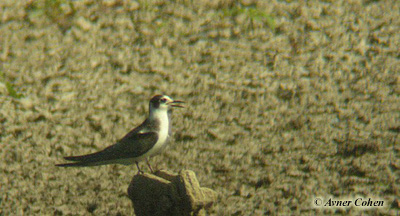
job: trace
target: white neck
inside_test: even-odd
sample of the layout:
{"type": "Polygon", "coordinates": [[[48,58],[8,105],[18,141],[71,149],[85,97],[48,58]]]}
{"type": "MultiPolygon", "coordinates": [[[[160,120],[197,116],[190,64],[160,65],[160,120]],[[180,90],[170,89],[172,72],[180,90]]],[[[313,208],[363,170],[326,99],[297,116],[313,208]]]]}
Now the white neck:
{"type": "Polygon", "coordinates": [[[154,120],[158,122],[159,126],[159,135],[161,135],[163,137],[167,138],[170,133],[170,124],[169,120],[168,109],[164,109],[160,108],[162,109],[154,109],[150,111],[149,119],[150,121],[154,120]]]}
{"type": "Polygon", "coordinates": [[[163,147],[166,144],[169,137],[169,131],[170,133],[169,124],[168,109],[154,109],[150,111],[149,119],[152,120],[156,120],[159,124],[158,139],[156,143],[152,149],[147,153],[146,154],[150,156],[158,153],[163,147]]]}
{"type": "Polygon", "coordinates": [[[168,118],[168,110],[166,109],[153,109],[150,111],[149,118],[152,120],[156,120],[160,121],[160,123],[161,125],[163,121],[164,122],[168,123],[169,119],[168,118]]]}

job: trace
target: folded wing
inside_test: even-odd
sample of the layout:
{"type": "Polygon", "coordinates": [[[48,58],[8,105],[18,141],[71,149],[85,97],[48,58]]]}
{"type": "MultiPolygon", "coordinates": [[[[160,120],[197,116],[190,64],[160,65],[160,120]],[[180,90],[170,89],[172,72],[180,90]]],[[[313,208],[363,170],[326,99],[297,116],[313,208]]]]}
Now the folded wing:
{"type": "Polygon", "coordinates": [[[158,137],[157,133],[153,132],[146,133],[138,133],[130,134],[115,144],[104,149],[104,150],[94,153],[85,155],[65,157],[66,160],[74,161],[78,163],[58,164],[56,166],[68,167],[69,166],[94,166],[107,164],[114,163],[118,163],[119,160],[138,157],[150,150],[154,146],[157,141],[158,137]]]}

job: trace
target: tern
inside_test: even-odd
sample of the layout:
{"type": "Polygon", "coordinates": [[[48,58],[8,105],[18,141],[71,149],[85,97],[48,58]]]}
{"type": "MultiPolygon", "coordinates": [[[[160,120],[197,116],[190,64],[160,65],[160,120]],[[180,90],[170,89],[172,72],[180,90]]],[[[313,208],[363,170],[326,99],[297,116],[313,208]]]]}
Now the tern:
{"type": "Polygon", "coordinates": [[[182,108],[183,101],[171,99],[169,96],[163,95],[156,95],[149,101],[149,116],[142,124],[132,130],[116,143],[98,152],[85,155],[64,157],[64,159],[75,162],[72,163],[56,164],[56,166],[63,167],[78,167],[95,166],[111,164],[118,164],[129,165],[135,163],[138,169],[138,173],[144,173],[140,170],[139,161],[146,160],[151,172],[154,172],[148,160],[148,158],[160,153],[165,147],[168,142],[171,132],[170,108],[174,107],[178,107],[182,108]]]}

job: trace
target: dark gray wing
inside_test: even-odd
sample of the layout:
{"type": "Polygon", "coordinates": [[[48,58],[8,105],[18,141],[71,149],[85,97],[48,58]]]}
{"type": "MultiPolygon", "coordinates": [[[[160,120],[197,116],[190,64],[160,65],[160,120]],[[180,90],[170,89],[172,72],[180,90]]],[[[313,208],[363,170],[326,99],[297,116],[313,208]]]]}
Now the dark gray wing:
{"type": "MultiPolygon", "coordinates": [[[[112,161],[120,159],[132,158],[140,156],[150,150],[156,143],[158,139],[158,134],[154,132],[149,132],[147,133],[139,133],[129,134],[115,144],[104,149],[104,150],[94,153],[86,155],[78,156],[65,157],[66,160],[75,161],[85,164],[89,165],[93,163],[109,161],[112,161]]],[[[61,164],[58,166],[65,166],[68,164],[61,164]]]]}

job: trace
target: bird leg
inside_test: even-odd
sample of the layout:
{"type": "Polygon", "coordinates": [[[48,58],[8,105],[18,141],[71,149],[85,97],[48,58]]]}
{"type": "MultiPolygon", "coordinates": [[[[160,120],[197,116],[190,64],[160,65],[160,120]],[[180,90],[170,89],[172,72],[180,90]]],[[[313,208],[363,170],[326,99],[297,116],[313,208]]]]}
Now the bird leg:
{"type": "Polygon", "coordinates": [[[137,174],[143,174],[144,172],[140,170],[139,164],[136,160],[135,162],[138,170],[137,174]]]}
{"type": "Polygon", "coordinates": [[[148,158],[146,158],[146,162],[152,174],[153,172],[154,174],[154,172],[148,160],[148,158]]]}

